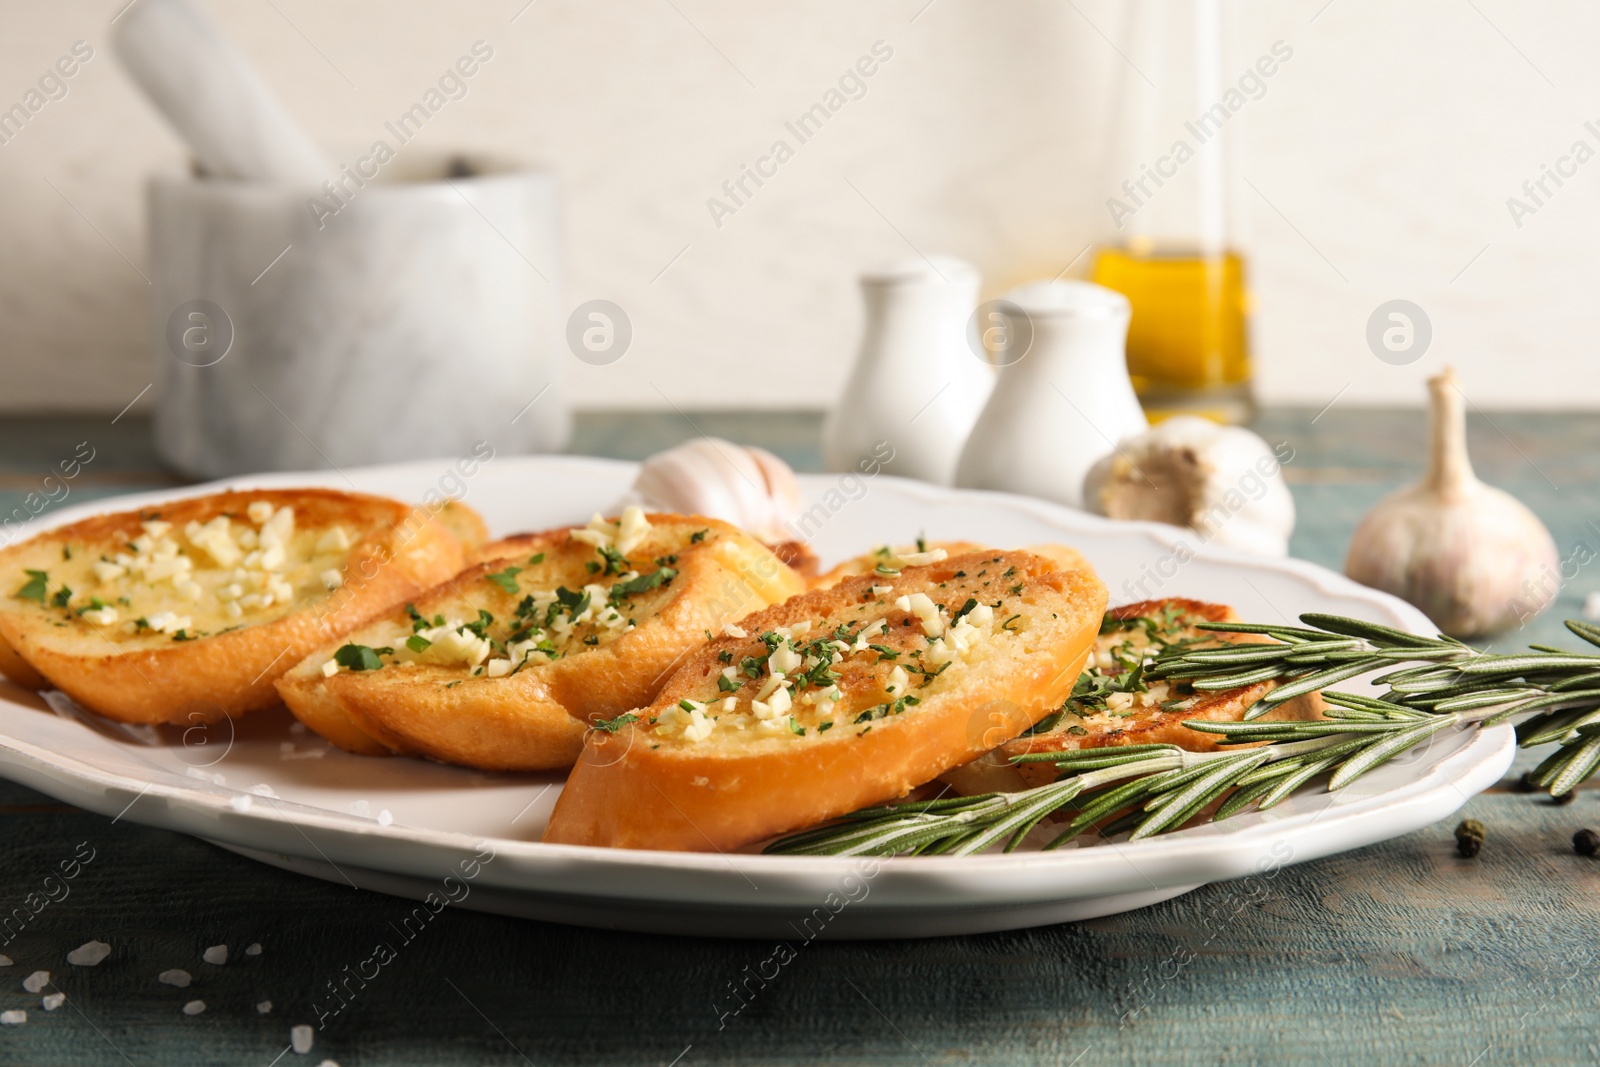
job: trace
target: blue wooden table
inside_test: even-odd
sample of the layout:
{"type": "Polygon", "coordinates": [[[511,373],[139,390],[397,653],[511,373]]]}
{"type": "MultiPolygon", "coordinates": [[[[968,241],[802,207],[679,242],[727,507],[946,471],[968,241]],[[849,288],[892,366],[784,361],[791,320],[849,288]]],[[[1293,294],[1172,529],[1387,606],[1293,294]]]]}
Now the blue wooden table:
{"type": "MultiPolygon", "coordinates": [[[[1467,805],[1489,834],[1478,859],[1457,858],[1449,824],[1249,881],[1219,884],[1135,913],[1024,932],[915,942],[811,943],[741,1015],[722,1020],[713,1005],[774,947],[764,942],[714,941],[609,933],[447,910],[299,1054],[289,1049],[291,1025],[311,1023],[314,992],[362,959],[407,905],[396,899],[293,876],[182,836],[89,814],[0,782],[0,922],[13,915],[0,974],[0,1011],[27,1010],[27,1023],[0,1027],[0,1064],[403,1064],[881,1064],[1456,1063],[1596,1063],[1600,864],[1571,853],[1571,833],[1600,823],[1597,788],[1562,807],[1517,791],[1514,778],[1537,757],[1522,755],[1508,780],[1467,805]],[[51,1012],[22,983],[33,970],[48,970],[66,1002],[51,1012]],[[66,953],[92,938],[111,944],[111,956],[95,968],[69,966],[66,953]],[[219,943],[232,948],[225,966],[203,963],[202,951],[219,943]],[[183,990],[156,980],[169,967],[193,973],[183,990]],[[66,883],[44,879],[77,855],[78,875],[66,883]],[[186,1016],[183,1004],[200,999],[205,1012],[186,1016]]],[[[1255,429],[1296,449],[1286,469],[1301,514],[1293,554],[1338,568],[1353,523],[1378,496],[1417,475],[1424,446],[1420,413],[1340,410],[1267,410],[1255,429]]],[[[1600,417],[1494,414],[1472,416],[1469,437],[1480,475],[1525,499],[1550,525],[1565,556],[1579,541],[1600,550],[1600,417]]],[[[0,421],[0,509],[16,508],[53,464],[87,440],[96,454],[68,487],[67,503],[178,483],[159,469],[145,423],[131,418],[0,421]]],[[[819,468],[815,414],[589,414],[580,419],[574,451],[635,458],[700,431],[769,446],[803,470],[819,468]]],[[[1600,585],[1600,570],[1579,572],[1550,613],[1502,644],[1564,640],[1558,622],[1600,585]]]]}

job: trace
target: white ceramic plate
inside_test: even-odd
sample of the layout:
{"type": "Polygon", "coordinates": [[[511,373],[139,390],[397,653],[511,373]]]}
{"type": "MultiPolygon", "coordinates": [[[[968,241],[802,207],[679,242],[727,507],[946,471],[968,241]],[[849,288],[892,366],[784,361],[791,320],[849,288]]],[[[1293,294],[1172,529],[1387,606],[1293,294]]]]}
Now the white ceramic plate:
{"type": "MultiPolygon", "coordinates": [[[[1111,914],[1169,898],[1208,882],[1244,876],[1378,842],[1442,820],[1503,775],[1515,751],[1510,727],[1447,735],[1332,796],[1320,792],[1296,797],[1271,811],[1133,844],[1099,844],[1047,853],[881,860],[643,852],[546,845],[537,840],[560,788],[560,776],[483,774],[409,759],[363,759],[331,749],[281,712],[190,730],[121,727],[0,682],[0,774],[87,810],[193,834],[275,866],[398,895],[548,920],[662,933],[785,938],[930,936],[1025,927],[1111,914]]],[[[1170,527],[1112,522],[1017,496],[941,489],[893,478],[803,476],[813,547],[827,564],[888,540],[966,539],[1009,547],[1053,540],[1075,545],[1094,563],[1119,603],[1167,594],[1230,603],[1246,618],[1289,621],[1303,611],[1334,612],[1431,633],[1416,610],[1313,565],[1214,551],[1174,552],[1194,536],[1170,527]]],[[[636,471],[633,464],[579,458],[497,458],[466,479],[447,460],[331,473],[260,476],[226,483],[243,486],[327,485],[420,501],[430,489],[464,494],[497,535],[582,521],[621,498],[636,471]]],[[[55,513],[42,527],[181,495],[136,494],[55,513]]]]}

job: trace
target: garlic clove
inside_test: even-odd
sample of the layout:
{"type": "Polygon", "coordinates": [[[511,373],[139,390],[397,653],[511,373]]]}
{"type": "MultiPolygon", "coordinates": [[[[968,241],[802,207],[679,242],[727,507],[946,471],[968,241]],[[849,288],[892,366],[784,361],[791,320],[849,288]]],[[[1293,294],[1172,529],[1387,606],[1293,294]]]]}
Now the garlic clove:
{"type": "Polygon", "coordinates": [[[651,456],[643,464],[632,488],[646,508],[680,513],[703,515],[732,523],[771,544],[791,539],[787,526],[800,512],[800,491],[793,472],[780,458],[760,448],[749,448],[716,438],[698,438],[651,456]]]}
{"type": "Polygon", "coordinates": [[[1344,569],[1354,581],[1398,595],[1423,611],[1443,633],[1459,637],[1483,636],[1525,623],[1553,603],[1561,585],[1557,547],[1547,528],[1532,511],[1509,494],[1476,479],[1466,448],[1464,398],[1453,370],[1447,368],[1429,381],[1431,422],[1429,470],[1420,482],[1381,499],[1356,527],[1344,569]]]}
{"type": "Polygon", "coordinates": [[[1294,457],[1286,445],[1275,451],[1261,437],[1243,428],[1223,426],[1195,416],[1175,416],[1142,433],[1124,438],[1112,453],[1098,461],[1085,477],[1084,497],[1087,508],[1113,518],[1161,522],[1193,528],[1205,542],[1268,555],[1286,556],[1295,520],[1294,501],[1281,475],[1281,464],[1294,457]]]}

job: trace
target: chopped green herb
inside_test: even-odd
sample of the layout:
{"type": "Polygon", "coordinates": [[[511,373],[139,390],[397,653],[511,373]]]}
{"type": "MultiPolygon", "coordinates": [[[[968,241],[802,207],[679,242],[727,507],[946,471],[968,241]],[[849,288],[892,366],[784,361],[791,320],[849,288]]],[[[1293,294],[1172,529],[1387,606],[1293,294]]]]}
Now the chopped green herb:
{"type": "Polygon", "coordinates": [[[66,608],[70,602],[72,595],[72,591],[70,587],[63,585],[53,596],[50,600],[55,607],[66,608]]]}
{"type": "Polygon", "coordinates": [[[887,660],[892,660],[897,659],[899,655],[898,651],[888,646],[879,644],[869,644],[867,647],[877,652],[882,659],[887,660]]]}
{"type": "Polygon", "coordinates": [[[457,632],[470,632],[481,639],[489,640],[488,627],[494,623],[494,615],[482,609],[478,609],[478,619],[474,622],[463,624],[457,632]]]}
{"type": "Polygon", "coordinates": [[[925,535],[926,534],[920,533],[916,540],[917,552],[922,553],[927,551],[925,535]]]}
{"type": "Polygon", "coordinates": [[[791,732],[799,736],[805,736],[807,730],[799,724],[793,716],[789,716],[789,727],[791,732]]]}
{"type": "Polygon", "coordinates": [[[72,552],[70,544],[63,544],[62,549],[62,559],[69,562],[72,558],[72,552]]]}
{"type": "Polygon", "coordinates": [[[352,671],[374,670],[383,667],[377,650],[370,647],[351,643],[342,646],[335,652],[334,659],[337,664],[352,671]]]}
{"type": "Polygon", "coordinates": [[[583,643],[592,646],[598,645],[599,641],[599,638],[597,634],[589,634],[583,638],[583,643]]]}
{"type": "Polygon", "coordinates": [[[879,563],[875,568],[875,573],[888,576],[895,576],[900,574],[900,570],[879,563]]]}
{"type": "Polygon", "coordinates": [[[522,571],[522,567],[508,566],[502,571],[486,575],[486,579],[500,588],[508,594],[515,595],[521,591],[515,577],[522,571]]]}
{"type": "Polygon", "coordinates": [[[817,733],[825,732],[833,726],[832,720],[828,720],[821,723],[817,726],[817,733]]]}
{"type": "Polygon", "coordinates": [[[979,605],[977,599],[969,597],[965,603],[954,615],[951,620],[952,625],[960,621],[964,616],[972,611],[979,605]]]}
{"type": "Polygon", "coordinates": [[[185,629],[180,629],[173,635],[172,640],[176,642],[190,641],[195,639],[197,635],[188,634],[185,629]]]}
{"type": "Polygon", "coordinates": [[[590,561],[585,564],[587,571],[591,574],[596,574],[600,571],[601,566],[598,562],[590,561]]]}
{"type": "Polygon", "coordinates": [[[596,729],[613,734],[624,726],[640,720],[636,714],[628,712],[609,720],[596,720],[593,724],[596,729]]]}
{"type": "Polygon", "coordinates": [[[531,566],[541,564],[546,558],[545,553],[541,552],[530,557],[527,563],[531,566]]]}
{"type": "Polygon", "coordinates": [[[1010,617],[1003,622],[1001,628],[1009,631],[1012,629],[1011,624],[1022,617],[1019,613],[1010,617]]]}
{"type": "Polygon", "coordinates": [[[733,655],[731,650],[724,649],[718,652],[717,657],[718,661],[726,665],[732,663],[733,655]]]}
{"type": "Polygon", "coordinates": [[[600,545],[596,550],[603,558],[605,562],[603,573],[607,575],[622,573],[628,569],[626,557],[614,547],[607,545],[600,545]]]}
{"type": "Polygon", "coordinates": [[[91,597],[89,604],[76,609],[76,613],[80,616],[89,611],[98,611],[102,609],[106,606],[98,597],[91,597]]]}
{"type": "Polygon", "coordinates": [[[418,634],[414,634],[407,638],[405,644],[408,649],[414,653],[421,653],[427,650],[431,646],[432,642],[418,634]]]}
{"type": "Polygon", "coordinates": [[[740,684],[734,681],[725,675],[718,674],[718,690],[724,692],[735,692],[740,688],[740,684]]]}
{"type": "Polygon", "coordinates": [[[462,684],[462,680],[459,679],[445,684],[443,688],[452,689],[462,684]]]}
{"type": "Polygon", "coordinates": [[[1065,714],[1064,710],[1058,710],[1049,714],[1018,736],[1025,737],[1046,733],[1053,729],[1058,725],[1065,714]]]}
{"type": "Polygon", "coordinates": [[[47,571],[29,569],[24,572],[29,576],[28,580],[13,596],[18,599],[33,600],[42,603],[46,600],[48,577],[47,571]]]}
{"type": "Polygon", "coordinates": [[[695,544],[701,543],[709,532],[709,527],[691,534],[690,543],[695,544]]]}
{"type": "Polygon", "coordinates": [[[692,702],[686,699],[681,699],[678,705],[681,710],[691,713],[698,710],[692,702]]]}
{"type": "Polygon", "coordinates": [[[614,600],[627,597],[656,588],[669,583],[676,577],[678,572],[673,568],[665,566],[649,574],[637,576],[631,579],[613,584],[610,591],[610,598],[614,600]]]}

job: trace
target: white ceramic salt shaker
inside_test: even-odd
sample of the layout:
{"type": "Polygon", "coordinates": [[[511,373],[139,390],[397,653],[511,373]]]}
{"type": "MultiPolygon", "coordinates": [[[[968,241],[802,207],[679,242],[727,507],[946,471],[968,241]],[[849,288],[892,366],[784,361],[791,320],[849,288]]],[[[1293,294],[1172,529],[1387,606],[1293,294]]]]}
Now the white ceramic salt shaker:
{"type": "Polygon", "coordinates": [[[823,455],[829,471],[859,471],[863,462],[879,463],[890,474],[950,485],[959,452],[994,383],[993,370],[966,342],[967,322],[976,302],[980,277],[973,266],[952,256],[907,259],[861,276],[866,318],[859,356],[840,401],[823,426],[823,455]]]}
{"type": "Polygon", "coordinates": [[[1125,346],[1131,308],[1125,296],[1089,282],[1057,281],[1018,288],[1003,298],[1020,310],[1012,327],[1014,347],[1027,346],[1016,362],[1000,368],[998,381],[961,454],[954,481],[958,486],[1009,491],[1038,497],[1081,508],[1085,473],[1122,438],[1148,429],[1148,422],[1136,397],[1126,367],[1125,346]]]}

